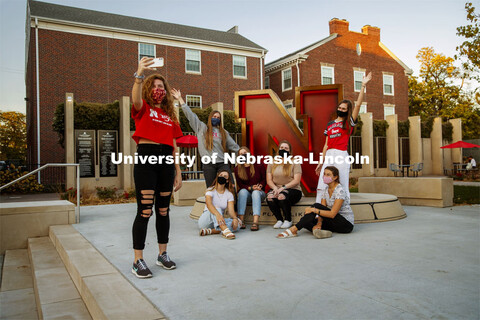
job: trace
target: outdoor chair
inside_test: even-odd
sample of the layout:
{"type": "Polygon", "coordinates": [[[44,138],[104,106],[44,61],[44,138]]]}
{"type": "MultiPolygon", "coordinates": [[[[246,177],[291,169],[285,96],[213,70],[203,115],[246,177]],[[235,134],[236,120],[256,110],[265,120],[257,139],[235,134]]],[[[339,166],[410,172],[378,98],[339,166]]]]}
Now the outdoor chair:
{"type": "Polygon", "coordinates": [[[423,163],[415,163],[411,166],[413,167],[409,170],[411,170],[414,176],[414,177],[418,177],[418,174],[421,170],[422,172],[423,167],[423,163]]]}
{"type": "Polygon", "coordinates": [[[394,172],[394,175],[396,178],[397,174],[397,173],[401,173],[402,172],[401,168],[397,165],[393,163],[390,163],[389,165],[389,169],[394,172]]]}

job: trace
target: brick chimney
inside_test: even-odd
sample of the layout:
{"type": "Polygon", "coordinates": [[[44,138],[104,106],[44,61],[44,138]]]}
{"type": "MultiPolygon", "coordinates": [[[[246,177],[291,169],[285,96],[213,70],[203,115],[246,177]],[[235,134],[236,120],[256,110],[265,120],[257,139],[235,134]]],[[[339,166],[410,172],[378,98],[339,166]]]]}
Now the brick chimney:
{"type": "Polygon", "coordinates": [[[343,19],[334,18],[329,21],[330,34],[334,33],[343,34],[347,33],[349,30],[349,23],[347,20],[343,19]]]}
{"type": "Polygon", "coordinates": [[[380,41],[380,28],[374,26],[366,25],[363,27],[362,28],[362,33],[369,36],[372,40],[377,41],[377,42],[380,41]]]}

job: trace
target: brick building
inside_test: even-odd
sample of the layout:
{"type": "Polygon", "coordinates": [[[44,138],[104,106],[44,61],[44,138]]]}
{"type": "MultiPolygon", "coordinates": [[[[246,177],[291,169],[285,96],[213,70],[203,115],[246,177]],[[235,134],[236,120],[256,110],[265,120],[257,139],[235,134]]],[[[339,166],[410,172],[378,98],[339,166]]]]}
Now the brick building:
{"type": "Polygon", "coordinates": [[[361,86],[361,81],[366,72],[372,72],[373,78],[367,87],[363,105],[360,112],[373,112],[373,119],[383,119],[387,115],[397,113],[399,120],[406,120],[409,112],[408,105],[408,76],[413,72],[387,48],[380,41],[380,29],[367,25],[362,28],[362,33],[350,31],[348,21],[335,18],[329,21],[330,32],[329,36],[315,43],[276,60],[265,65],[265,87],[274,90],[288,109],[295,104],[295,87],[302,86],[337,84],[343,84],[344,92],[344,98],[354,100],[358,97],[358,92],[361,86]]]}
{"type": "Polygon", "coordinates": [[[37,110],[40,116],[40,163],[64,162],[64,151],[57,142],[58,136],[51,128],[56,106],[64,101],[66,92],[73,93],[76,101],[106,103],[115,101],[124,96],[130,96],[138,61],[142,56],[165,57],[165,66],[158,71],[166,76],[172,87],[180,89],[187,103],[195,107],[206,107],[216,102],[223,102],[225,109],[233,109],[234,92],[238,90],[255,90],[263,88],[264,63],[265,49],[240,35],[237,27],[224,31],[213,30],[143,19],[28,0],[26,26],[26,82],[28,163],[38,163],[37,150],[37,110]]]}

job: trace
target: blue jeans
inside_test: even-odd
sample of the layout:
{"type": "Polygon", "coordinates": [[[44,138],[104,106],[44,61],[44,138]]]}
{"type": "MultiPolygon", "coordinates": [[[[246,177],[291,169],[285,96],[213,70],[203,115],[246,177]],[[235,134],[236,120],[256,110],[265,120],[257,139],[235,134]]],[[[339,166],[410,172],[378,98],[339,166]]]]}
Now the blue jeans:
{"type": "Polygon", "coordinates": [[[237,204],[238,214],[240,216],[244,216],[247,204],[251,202],[252,206],[253,215],[260,216],[261,214],[261,204],[266,196],[265,192],[261,190],[254,190],[251,192],[245,189],[241,189],[238,194],[237,204]]]}
{"type": "MultiPolygon", "coordinates": [[[[221,230],[217,221],[217,219],[215,215],[210,212],[206,207],[204,211],[198,221],[198,225],[200,229],[209,228],[215,229],[217,230],[221,230]]],[[[239,228],[239,224],[237,225],[237,229],[233,229],[232,223],[233,219],[231,218],[224,218],[226,225],[232,232],[236,232],[239,228]]],[[[217,211],[221,212],[218,208],[217,211]]]]}

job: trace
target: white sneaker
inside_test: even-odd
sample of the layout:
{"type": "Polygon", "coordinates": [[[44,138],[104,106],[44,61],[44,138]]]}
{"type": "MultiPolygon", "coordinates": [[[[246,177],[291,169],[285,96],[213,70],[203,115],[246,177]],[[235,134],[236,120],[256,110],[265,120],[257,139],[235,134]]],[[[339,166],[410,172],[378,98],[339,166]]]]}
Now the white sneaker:
{"type": "Polygon", "coordinates": [[[273,227],[275,229],[280,229],[282,226],[284,222],[279,220],[278,220],[273,227]]]}
{"type": "Polygon", "coordinates": [[[285,220],[281,226],[280,228],[285,229],[287,229],[291,227],[292,226],[292,222],[290,221],[285,220]]]}

